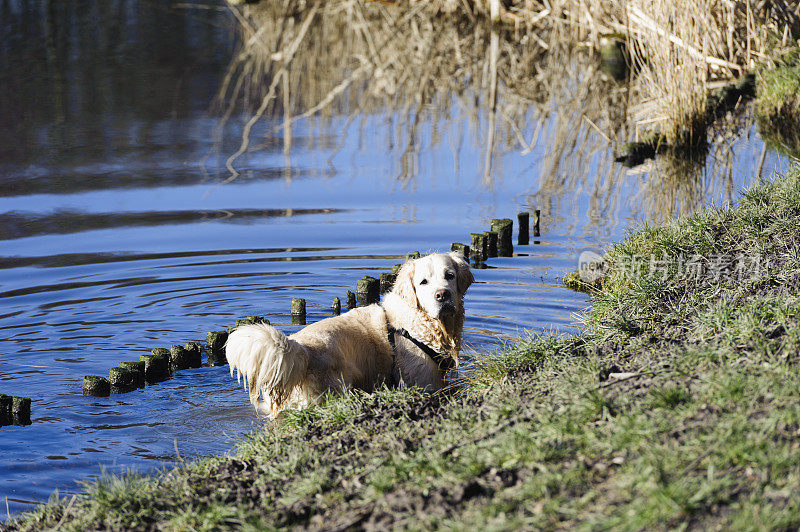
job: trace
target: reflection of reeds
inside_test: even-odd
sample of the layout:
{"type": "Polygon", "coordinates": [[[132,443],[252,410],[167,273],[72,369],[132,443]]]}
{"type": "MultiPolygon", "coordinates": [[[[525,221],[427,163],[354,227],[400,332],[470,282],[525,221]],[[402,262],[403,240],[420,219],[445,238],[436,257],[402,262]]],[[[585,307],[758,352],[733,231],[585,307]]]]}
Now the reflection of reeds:
{"type": "MultiPolygon", "coordinates": [[[[268,2],[234,11],[242,27],[243,45],[231,66],[219,96],[228,116],[240,107],[255,110],[243,136],[242,148],[228,160],[235,176],[236,157],[249,150],[251,127],[263,117],[275,136],[283,135],[285,154],[289,153],[292,124],[299,120],[324,129],[334,115],[349,117],[347,125],[365,115],[383,113],[393,125],[398,180],[405,184],[414,178],[423,136],[421,124],[447,124],[454,116],[469,116],[472,132],[483,137],[485,182],[489,185],[494,156],[509,150],[546,152],[539,165],[538,188],[528,199],[546,212],[550,203],[565,191],[585,189],[587,172],[600,177],[592,186],[594,216],[600,219],[619,186],[620,171],[609,154],[609,144],[627,138],[641,127],[659,124],[674,138],[692,130],[683,126],[704,107],[707,79],[731,76],[764,50],[767,36],[752,20],[772,21],[770,29],[791,23],[790,16],[775,18],[781,10],[771,4],[758,13],[745,9],[747,24],[741,24],[743,2],[704,0],[617,3],[594,0],[562,0],[541,4],[531,0],[503,4],[499,26],[482,23],[485,5],[467,0],[434,2],[384,3],[349,0],[316,1],[312,3],[268,2]],[[604,81],[590,52],[603,34],[619,30],[627,33],[637,76],[628,88],[604,81]]],[[[647,187],[652,194],[651,212],[670,215],[685,204],[697,203],[692,179],[679,183],[666,179],[658,186],[647,187]]]]}

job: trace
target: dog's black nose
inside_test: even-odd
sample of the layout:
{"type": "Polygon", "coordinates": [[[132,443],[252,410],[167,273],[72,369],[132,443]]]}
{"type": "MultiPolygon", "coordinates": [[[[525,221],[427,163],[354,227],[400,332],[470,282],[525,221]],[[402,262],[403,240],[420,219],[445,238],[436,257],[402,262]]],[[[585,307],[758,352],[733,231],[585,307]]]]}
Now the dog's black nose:
{"type": "Polygon", "coordinates": [[[444,289],[442,289],[435,292],[434,296],[437,302],[445,302],[450,300],[451,296],[449,291],[444,289]]]}

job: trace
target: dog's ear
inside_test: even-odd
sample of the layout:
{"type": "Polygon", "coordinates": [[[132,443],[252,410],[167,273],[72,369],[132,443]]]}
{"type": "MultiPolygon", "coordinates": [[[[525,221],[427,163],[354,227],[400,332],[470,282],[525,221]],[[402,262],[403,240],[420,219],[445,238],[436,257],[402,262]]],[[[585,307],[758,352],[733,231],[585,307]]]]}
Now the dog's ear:
{"type": "Polygon", "coordinates": [[[457,289],[460,296],[463,297],[470,285],[474,282],[474,278],[470,268],[469,263],[465,261],[463,255],[458,252],[450,252],[450,256],[454,263],[457,271],[456,275],[457,285],[457,289]]]}
{"type": "Polygon", "coordinates": [[[397,275],[392,292],[404,299],[412,308],[419,308],[419,303],[416,295],[416,291],[413,283],[414,271],[414,261],[408,261],[400,269],[397,275]]]}

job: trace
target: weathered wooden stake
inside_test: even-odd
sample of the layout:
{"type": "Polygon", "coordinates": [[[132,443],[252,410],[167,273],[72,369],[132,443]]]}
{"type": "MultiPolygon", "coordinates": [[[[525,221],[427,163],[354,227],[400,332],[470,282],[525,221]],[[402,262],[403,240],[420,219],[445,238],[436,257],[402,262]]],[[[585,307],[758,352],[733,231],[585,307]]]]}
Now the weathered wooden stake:
{"type": "Polygon", "coordinates": [[[306,301],[301,298],[293,298],[291,302],[291,311],[292,323],[295,325],[306,325],[306,301]]]}
{"type": "Polygon", "coordinates": [[[170,354],[169,358],[170,362],[170,370],[174,372],[186,369],[191,367],[191,362],[189,353],[185,348],[179,345],[172,345],[170,348],[170,354]]]}
{"type": "Polygon", "coordinates": [[[359,304],[366,305],[379,302],[380,298],[380,283],[378,279],[370,276],[365,276],[357,281],[356,292],[356,297],[359,304]]]}
{"type": "Polygon", "coordinates": [[[491,227],[492,231],[498,234],[498,241],[497,245],[498,251],[498,255],[504,257],[509,257],[513,255],[512,233],[513,227],[513,223],[511,219],[493,219],[491,222],[491,227]]]}
{"type": "Polygon", "coordinates": [[[484,231],[483,234],[485,238],[486,244],[486,257],[489,258],[498,257],[498,234],[490,231],[484,231]]]}
{"type": "Polygon", "coordinates": [[[334,297],[332,306],[332,310],[334,315],[340,315],[341,313],[341,303],[339,298],[338,297],[334,297]]]}
{"type": "Polygon", "coordinates": [[[396,280],[396,274],[389,272],[382,272],[379,277],[380,291],[381,294],[387,293],[391,291],[396,280]]]}
{"type": "Polygon", "coordinates": [[[413,251],[415,252],[408,253],[406,257],[407,261],[419,259],[421,255],[419,251],[413,251]]]}
{"type": "Polygon", "coordinates": [[[225,331],[213,331],[207,333],[206,341],[208,361],[209,365],[223,365],[227,363],[225,352],[225,347],[228,337],[228,333],[225,331]]]}
{"type": "Polygon", "coordinates": [[[134,371],[126,368],[114,367],[109,370],[109,378],[108,380],[111,386],[111,393],[123,393],[130,391],[136,387],[137,373],[134,371]]]}
{"type": "Polygon", "coordinates": [[[483,262],[486,258],[486,250],[487,246],[486,242],[486,238],[483,233],[470,233],[470,255],[473,260],[477,262],[483,262]]]}
{"type": "Polygon", "coordinates": [[[0,394],[0,426],[4,425],[8,425],[12,423],[12,397],[4,394],[0,394]]]}
{"type": "Polygon", "coordinates": [[[451,251],[460,253],[466,260],[469,260],[470,254],[470,246],[460,243],[451,243],[451,251]]]}
{"type": "Polygon", "coordinates": [[[31,413],[31,398],[14,396],[12,399],[12,409],[13,425],[30,425],[31,421],[30,417],[31,413]]]}
{"type": "Polygon", "coordinates": [[[146,382],[157,382],[166,378],[169,373],[169,368],[168,355],[164,356],[152,354],[145,354],[140,356],[140,360],[144,365],[144,374],[146,382]]]}
{"type": "Polygon", "coordinates": [[[529,212],[522,212],[517,214],[519,230],[518,235],[518,245],[527,245],[529,242],[529,212]]]}
{"type": "Polygon", "coordinates": [[[136,380],[135,385],[140,387],[144,385],[145,381],[145,363],[140,361],[130,362],[121,362],[118,366],[124,369],[128,369],[132,371],[136,374],[136,380]]]}
{"type": "Polygon", "coordinates": [[[346,293],[346,305],[348,309],[352,309],[356,307],[357,305],[357,301],[356,296],[353,292],[348,290],[346,293]]]}
{"type": "Polygon", "coordinates": [[[534,213],[533,234],[534,237],[539,237],[540,235],[540,210],[536,209],[534,213]]]}
{"type": "Polygon", "coordinates": [[[202,347],[199,343],[193,342],[189,342],[185,344],[184,349],[188,352],[190,363],[190,367],[196,368],[202,366],[202,347]]]}

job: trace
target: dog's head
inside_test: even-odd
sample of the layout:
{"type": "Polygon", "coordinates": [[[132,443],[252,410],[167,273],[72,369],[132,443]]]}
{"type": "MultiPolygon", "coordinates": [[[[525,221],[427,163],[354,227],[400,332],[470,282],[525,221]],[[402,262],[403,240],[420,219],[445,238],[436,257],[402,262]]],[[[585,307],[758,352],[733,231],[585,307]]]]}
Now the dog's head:
{"type": "Polygon", "coordinates": [[[453,252],[448,254],[431,254],[404,264],[398,273],[393,292],[404,300],[413,308],[421,309],[434,318],[439,319],[456,313],[461,307],[463,297],[467,290],[474,280],[469,265],[461,255],[453,252]]]}

